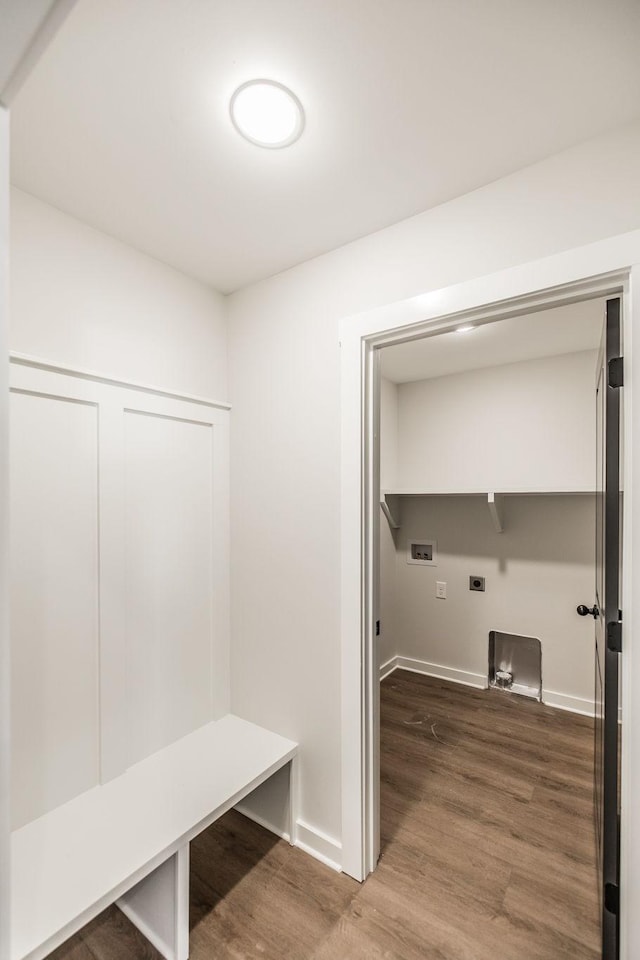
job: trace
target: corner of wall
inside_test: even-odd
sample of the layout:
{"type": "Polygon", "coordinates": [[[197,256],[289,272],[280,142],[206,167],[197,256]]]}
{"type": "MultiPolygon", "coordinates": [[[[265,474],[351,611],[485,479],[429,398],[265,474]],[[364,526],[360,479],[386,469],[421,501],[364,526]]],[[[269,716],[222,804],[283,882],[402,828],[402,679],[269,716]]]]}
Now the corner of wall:
{"type": "Polygon", "coordinates": [[[9,623],[8,600],[9,584],[8,565],[9,515],[8,492],[8,364],[6,360],[8,352],[8,300],[7,296],[9,269],[9,113],[0,105],[0,355],[3,361],[0,365],[0,956],[3,960],[9,956],[10,892],[10,795],[9,772],[10,759],[9,662],[9,623]]]}

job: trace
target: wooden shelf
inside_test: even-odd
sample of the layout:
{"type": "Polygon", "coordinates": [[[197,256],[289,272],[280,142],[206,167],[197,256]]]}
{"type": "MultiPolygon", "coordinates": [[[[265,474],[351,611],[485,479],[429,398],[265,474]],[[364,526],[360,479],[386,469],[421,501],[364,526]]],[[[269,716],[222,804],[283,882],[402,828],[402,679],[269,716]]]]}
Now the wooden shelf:
{"type": "Polygon", "coordinates": [[[400,529],[399,497],[482,497],[486,499],[491,519],[496,532],[502,533],[504,529],[502,510],[503,501],[505,497],[516,496],[556,496],[595,495],[595,489],[549,489],[491,490],[487,491],[473,490],[453,490],[449,491],[408,488],[398,488],[387,490],[381,490],[380,501],[381,508],[392,529],[400,529]]]}

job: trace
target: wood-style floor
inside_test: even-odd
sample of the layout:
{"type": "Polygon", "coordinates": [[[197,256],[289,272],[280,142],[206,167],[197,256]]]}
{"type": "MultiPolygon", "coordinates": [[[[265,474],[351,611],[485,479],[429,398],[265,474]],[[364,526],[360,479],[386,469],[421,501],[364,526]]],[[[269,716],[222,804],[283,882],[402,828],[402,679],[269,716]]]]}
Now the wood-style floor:
{"type": "MultiPolygon", "coordinates": [[[[377,871],[362,885],[329,869],[232,811],[191,844],[191,960],[486,960],[597,960],[599,940],[592,805],[592,722],[499,691],[480,691],[397,670],[381,687],[381,793],[382,857],[377,871]]],[[[113,906],[52,955],[57,960],[152,960],[160,956],[113,906]]]]}

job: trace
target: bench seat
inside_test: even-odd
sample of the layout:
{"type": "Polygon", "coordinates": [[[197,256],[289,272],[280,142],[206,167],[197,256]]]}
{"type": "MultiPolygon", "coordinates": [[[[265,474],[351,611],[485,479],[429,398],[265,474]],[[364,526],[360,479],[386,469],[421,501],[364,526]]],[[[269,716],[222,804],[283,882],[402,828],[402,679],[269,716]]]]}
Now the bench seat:
{"type": "MultiPolygon", "coordinates": [[[[92,789],[20,829],[12,834],[12,905],[11,960],[40,960],[115,900],[167,957],[183,960],[188,954],[188,844],[193,838],[283,766],[294,759],[298,746],[293,742],[230,714],[201,728],[137,764],[112,781],[92,789]],[[173,911],[176,930],[175,937],[166,937],[161,929],[170,907],[173,911]]],[[[290,795],[290,817],[294,799],[290,795]]]]}

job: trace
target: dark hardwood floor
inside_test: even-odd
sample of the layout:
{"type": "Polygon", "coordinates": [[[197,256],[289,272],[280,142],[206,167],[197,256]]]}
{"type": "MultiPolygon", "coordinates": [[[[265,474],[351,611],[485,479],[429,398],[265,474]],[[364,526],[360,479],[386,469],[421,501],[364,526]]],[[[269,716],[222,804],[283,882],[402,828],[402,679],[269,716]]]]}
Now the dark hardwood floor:
{"type": "MultiPolygon", "coordinates": [[[[597,960],[599,939],[592,802],[592,722],[513,695],[467,688],[398,670],[381,686],[381,798],[382,854],[378,869],[362,885],[335,873],[232,811],[194,841],[191,850],[191,960],[464,960],[597,960]]],[[[149,960],[160,956],[113,906],[52,955],[57,960],[149,960]]]]}

